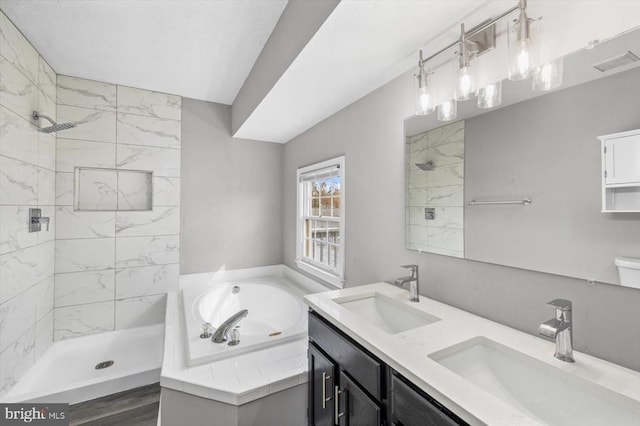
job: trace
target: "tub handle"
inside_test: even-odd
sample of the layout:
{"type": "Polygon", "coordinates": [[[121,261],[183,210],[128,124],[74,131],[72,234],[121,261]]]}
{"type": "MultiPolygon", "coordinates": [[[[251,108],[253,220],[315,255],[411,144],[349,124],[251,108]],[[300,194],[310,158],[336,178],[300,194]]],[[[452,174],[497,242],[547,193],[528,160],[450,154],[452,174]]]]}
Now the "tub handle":
{"type": "Polygon", "coordinates": [[[207,322],[202,325],[202,333],[200,334],[200,338],[203,339],[208,338],[212,336],[212,325],[208,322],[207,322]]]}
{"type": "Polygon", "coordinates": [[[234,346],[239,344],[240,342],[240,332],[237,328],[233,328],[229,333],[229,340],[228,345],[230,346],[234,346]]]}
{"type": "Polygon", "coordinates": [[[332,378],[331,377],[331,376],[326,374],[326,372],[322,372],[322,408],[326,410],[326,402],[330,401],[332,397],[326,397],[326,381],[332,378]]]}

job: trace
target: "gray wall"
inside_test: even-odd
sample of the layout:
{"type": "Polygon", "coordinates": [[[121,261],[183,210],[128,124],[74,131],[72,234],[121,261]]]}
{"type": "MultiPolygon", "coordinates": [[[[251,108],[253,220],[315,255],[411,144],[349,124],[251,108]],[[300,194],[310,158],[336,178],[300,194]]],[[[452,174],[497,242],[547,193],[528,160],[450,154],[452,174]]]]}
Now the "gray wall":
{"type": "Polygon", "coordinates": [[[271,425],[286,426],[299,426],[307,423],[307,397],[308,391],[307,382],[299,385],[274,393],[238,406],[204,398],[167,388],[162,388],[160,415],[162,423],[168,425],[178,425],[185,424],[185,419],[189,419],[189,425],[238,426],[271,425]]]}
{"type": "Polygon", "coordinates": [[[529,197],[534,201],[530,206],[478,206],[465,208],[465,258],[612,283],[618,283],[617,271],[613,262],[616,256],[640,257],[640,214],[601,213],[601,146],[597,136],[640,128],[640,68],[625,72],[536,98],[469,119],[465,123],[465,199],[505,199],[529,197]]]}
{"type": "Polygon", "coordinates": [[[183,98],[182,127],[181,238],[181,274],[243,268],[282,263],[282,206],[281,185],[282,145],[238,139],[232,139],[230,130],[231,122],[231,110],[229,106],[183,98]]]}
{"type": "Polygon", "coordinates": [[[575,349],[640,371],[640,291],[616,286],[598,284],[589,287],[582,280],[431,254],[420,254],[405,249],[404,228],[404,143],[403,120],[413,113],[413,77],[407,73],[325,120],[285,145],[283,185],[284,207],[284,262],[295,269],[295,223],[296,219],[295,190],[295,172],[297,167],[342,154],[346,155],[346,190],[348,195],[346,217],[346,267],[347,287],[400,276],[399,264],[416,263],[421,266],[422,294],[435,299],[532,334],[537,334],[537,325],[553,316],[546,302],[559,296],[574,301],[575,349]]]}

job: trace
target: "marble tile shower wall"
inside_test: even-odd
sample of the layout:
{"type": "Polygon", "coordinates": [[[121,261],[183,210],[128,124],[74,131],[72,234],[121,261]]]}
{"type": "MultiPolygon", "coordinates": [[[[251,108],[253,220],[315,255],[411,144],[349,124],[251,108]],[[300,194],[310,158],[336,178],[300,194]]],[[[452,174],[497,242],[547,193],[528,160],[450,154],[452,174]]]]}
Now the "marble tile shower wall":
{"type": "Polygon", "coordinates": [[[406,146],[406,160],[405,169],[407,173],[407,217],[406,224],[407,248],[421,251],[460,257],[464,257],[464,136],[464,121],[459,121],[408,138],[406,146]],[[419,168],[415,163],[424,163],[433,162],[433,169],[426,171],[419,168]],[[426,207],[434,209],[435,219],[427,221],[425,211],[426,207]]]}
{"type": "MultiPolygon", "coordinates": [[[[57,115],[60,122],[73,121],[78,123],[77,127],[58,133],[56,155],[56,204],[55,299],[54,340],[162,322],[164,318],[166,291],[177,288],[179,278],[181,98],[177,96],[59,75],[57,79],[57,115]],[[153,202],[151,211],[74,211],[74,171],[76,167],[152,171],[153,202]]],[[[96,183],[105,199],[124,201],[138,197],[140,188],[114,184],[106,180],[96,183]]]]}
{"type": "Polygon", "coordinates": [[[56,74],[5,15],[0,10],[0,399],[49,346],[53,340],[54,246],[55,224],[55,136],[39,132],[31,117],[32,111],[37,110],[56,119],[56,74]],[[52,218],[49,230],[36,233],[28,233],[28,211],[30,207],[40,207],[44,216],[52,218]]]}

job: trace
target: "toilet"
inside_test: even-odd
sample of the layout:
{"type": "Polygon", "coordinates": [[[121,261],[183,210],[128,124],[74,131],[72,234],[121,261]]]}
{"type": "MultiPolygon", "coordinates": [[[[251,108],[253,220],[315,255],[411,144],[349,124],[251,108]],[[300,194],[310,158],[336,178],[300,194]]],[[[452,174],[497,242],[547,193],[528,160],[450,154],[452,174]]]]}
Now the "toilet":
{"type": "Polygon", "coordinates": [[[623,286],[631,287],[640,289],[640,258],[619,257],[615,259],[614,263],[618,269],[620,284],[623,286]]]}

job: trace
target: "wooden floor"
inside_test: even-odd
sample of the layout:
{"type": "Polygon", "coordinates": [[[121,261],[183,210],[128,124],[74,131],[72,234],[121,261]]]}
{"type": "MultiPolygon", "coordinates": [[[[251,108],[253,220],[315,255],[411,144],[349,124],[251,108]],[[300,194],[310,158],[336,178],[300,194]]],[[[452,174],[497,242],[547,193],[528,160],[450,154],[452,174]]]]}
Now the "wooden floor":
{"type": "Polygon", "coordinates": [[[159,407],[160,385],[154,384],[110,395],[70,406],[70,425],[98,426],[156,426],[159,407]]]}

